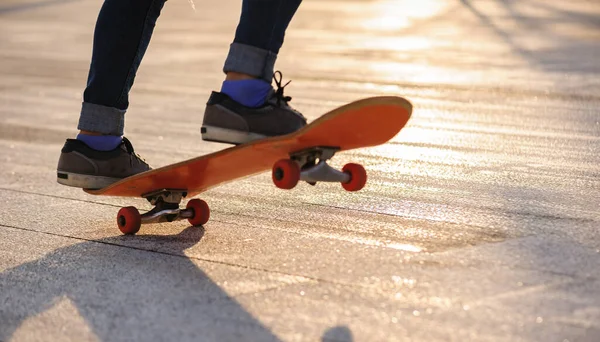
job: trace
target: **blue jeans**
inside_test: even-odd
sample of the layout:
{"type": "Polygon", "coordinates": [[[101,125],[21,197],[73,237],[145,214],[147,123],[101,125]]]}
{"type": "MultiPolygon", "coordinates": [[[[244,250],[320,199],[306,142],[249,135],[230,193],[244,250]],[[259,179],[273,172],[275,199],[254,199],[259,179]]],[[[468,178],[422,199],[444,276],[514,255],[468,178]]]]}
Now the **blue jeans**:
{"type": "MultiPolygon", "coordinates": [[[[94,34],[92,58],[79,121],[78,129],[113,135],[122,135],[124,127],[124,115],[129,105],[128,93],[133,85],[136,73],[148,46],[157,20],[166,0],[105,0],[98,17],[94,34]]],[[[275,62],[288,25],[302,0],[243,0],[241,17],[223,69],[224,72],[232,71],[251,75],[271,82],[275,62]]]]}

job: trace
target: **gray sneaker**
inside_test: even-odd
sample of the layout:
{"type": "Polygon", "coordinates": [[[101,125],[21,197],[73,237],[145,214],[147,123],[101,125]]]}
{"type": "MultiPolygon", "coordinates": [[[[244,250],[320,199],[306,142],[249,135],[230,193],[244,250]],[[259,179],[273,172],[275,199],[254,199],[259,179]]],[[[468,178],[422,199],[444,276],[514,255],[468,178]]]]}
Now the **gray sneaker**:
{"type": "Polygon", "coordinates": [[[100,151],[92,149],[82,141],[74,139],[68,139],[62,149],[57,168],[57,179],[58,183],[69,186],[88,189],[100,189],[129,176],[152,169],[149,165],[135,153],[133,147],[128,139],[124,138],[121,143],[115,150],[107,151],[100,151]]]}
{"type": "Polygon", "coordinates": [[[212,92],[207,104],[201,130],[203,140],[223,143],[240,144],[268,137],[283,135],[294,132],[305,126],[307,122],[304,116],[288,104],[292,97],[282,95],[285,85],[281,86],[281,79],[274,78],[278,89],[272,91],[265,104],[260,107],[252,108],[244,106],[235,101],[225,94],[218,92],[212,92]]]}

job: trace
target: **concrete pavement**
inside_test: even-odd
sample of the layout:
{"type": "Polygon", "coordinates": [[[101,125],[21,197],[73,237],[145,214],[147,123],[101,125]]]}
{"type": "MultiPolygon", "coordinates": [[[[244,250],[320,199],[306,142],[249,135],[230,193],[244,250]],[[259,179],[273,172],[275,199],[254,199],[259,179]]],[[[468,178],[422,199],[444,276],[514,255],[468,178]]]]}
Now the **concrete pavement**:
{"type": "MultiPolygon", "coordinates": [[[[518,1],[497,0],[351,1],[305,0],[289,29],[277,66],[292,83],[285,90],[310,120],[339,105],[366,96],[392,94],[409,98],[416,108],[408,126],[389,144],[336,156],[335,166],[356,160],[369,171],[369,184],[359,193],[345,193],[338,184],[301,185],[289,192],[274,188],[267,173],[213,189],[201,196],[212,208],[212,219],[202,228],[189,227],[185,222],[144,226],[136,237],[121,236],[115,225],[115,214],[122,205],[150,208],[144,200],[90,196],[78,190],[55,184],[56,163],[63,140],[74,135],[91,51],[91,36],[100,1],[0,1],[0,341],[239,341],[408,341],[600,341],[600,236],[600,4],[590,1],[518,1]]],[[[126,117],[126,133],[140,154],[156,167],[225,148],[199,139],[202,112],[210,91],[220,86],[222,64],[239,15],[239,1],[195,2],[195,13],[185,0],[167,2],[131,95],[131,107],[126,117]]]]}

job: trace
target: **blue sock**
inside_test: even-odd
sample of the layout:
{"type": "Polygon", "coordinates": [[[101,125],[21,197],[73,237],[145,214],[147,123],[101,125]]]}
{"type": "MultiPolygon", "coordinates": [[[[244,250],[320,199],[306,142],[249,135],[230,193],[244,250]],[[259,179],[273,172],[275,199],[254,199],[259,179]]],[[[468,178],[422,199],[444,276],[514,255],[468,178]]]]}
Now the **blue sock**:
{"type": "Polygon", "coordinates": [[[115,149],[120,144],[122,140],[122,136],[102,135],[96,135],[78,134],[76,139],[83,142],[91,148],[96,150],[103,151],[109,151],[115,149]]]}
{"type": "Polygon", "coordinates": [[[265,103],[272,88],[271,84],[261,79],[248,79],[246,80],[226,80],[223,82],[221,92],[224,93],[230,97],[235,101],[247,107],[259,107],[265,103]]]}

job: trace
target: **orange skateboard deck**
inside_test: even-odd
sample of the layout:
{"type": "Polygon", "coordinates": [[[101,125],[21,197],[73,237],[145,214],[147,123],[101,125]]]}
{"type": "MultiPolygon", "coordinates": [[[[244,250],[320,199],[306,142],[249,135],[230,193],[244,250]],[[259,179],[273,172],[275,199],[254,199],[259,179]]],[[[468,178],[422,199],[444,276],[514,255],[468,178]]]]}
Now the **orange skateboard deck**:
{"type": "Polygon", "coordinates": [[[382,96],[355,101],[330,111],[296,132],[286,135],[258,140],[155,169],[126,178],[101,189],[86,189],[87,194],[146,198],[156,207],[142,216],[135,207],[122,208],[117,216],[117,223],[123,234],[135,234],[143,223],[169,222],[187,218],[192,225],[203,225],[209,220],[209,208],[205,201],[193,199],[188,202],[186,209],[179,209],[179,204],[184,197],[190,198],[219,185],[270,170],[276,187],[291,189],[301,180],[313,184],[321,181],[340,182],[347,191],[358,191],[366,184],[366,173],[363,167],[357,164],[348,164],[340,171],[335,170],[325,163],[336,153],[359,148],[375,146],[385,143],[398,134],[408,121],[412,113],[412,104],[402,97],[382,96]]]}

